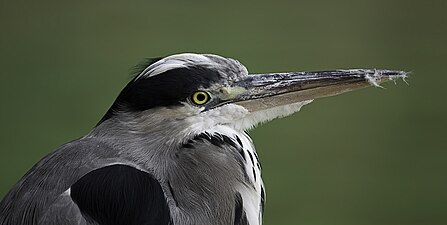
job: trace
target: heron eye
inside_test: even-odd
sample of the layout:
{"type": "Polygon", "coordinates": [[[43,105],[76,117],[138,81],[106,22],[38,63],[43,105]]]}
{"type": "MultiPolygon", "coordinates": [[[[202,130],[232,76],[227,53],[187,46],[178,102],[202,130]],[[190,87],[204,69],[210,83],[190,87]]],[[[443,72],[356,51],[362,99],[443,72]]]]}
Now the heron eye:
{"type": "Polygon", "coordinates": [[[208,102],[210,98],[208,93],[207,93],[203,91],[198,91],[194,93],[191,98],[192,102],[198,105],[202,105],[208,102]]]}

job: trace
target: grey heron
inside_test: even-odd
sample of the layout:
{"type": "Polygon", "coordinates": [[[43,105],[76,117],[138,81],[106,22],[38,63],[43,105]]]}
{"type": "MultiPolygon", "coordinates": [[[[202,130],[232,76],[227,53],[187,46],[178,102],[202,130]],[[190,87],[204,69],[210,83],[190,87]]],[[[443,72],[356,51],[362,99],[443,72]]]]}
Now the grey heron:
{"type": "Polygon", "coordinates": [[[246,68],[236,60],[215,55],[184,53],[153,60],[147,63],[125,87],[102,119],[87,135],[63,145],[46,156],[24,175],[20,180],[6,195],[0,203],[0,225],[62,224],[137,225],[261,225],[265,196],[260,163],[252,141],[246,131],[261,123],[293,114],[317,98],[335,95],[356,89],[373,85],[377,86],[384,81],[405,77],[406,73],[402,71],[366,69],[335,70],[331,71],[249,74],[246,68]]]}

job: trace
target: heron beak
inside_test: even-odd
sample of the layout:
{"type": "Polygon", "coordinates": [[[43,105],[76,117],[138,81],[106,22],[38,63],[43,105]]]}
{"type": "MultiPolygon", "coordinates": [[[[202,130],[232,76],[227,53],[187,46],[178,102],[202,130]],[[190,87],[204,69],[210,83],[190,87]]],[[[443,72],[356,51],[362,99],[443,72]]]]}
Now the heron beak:
{"type": "Polygon", "coordinates": [[[271,108],[277,106],[286,105],[318,98],[336,95],[365,87],[371,86],[381,87],[380,84],[386,81],[407,77],[407,73],[403,71],[364,69],[353,69],[351,70],[339,70],[329,71],[307,72],[274,73],[264,74],[256,74],[248,75],[244,78],[236,83],[237,86],[242,87],[246,90],[237,96],[233,103],[243,106],[251,112],[271,108]]]}

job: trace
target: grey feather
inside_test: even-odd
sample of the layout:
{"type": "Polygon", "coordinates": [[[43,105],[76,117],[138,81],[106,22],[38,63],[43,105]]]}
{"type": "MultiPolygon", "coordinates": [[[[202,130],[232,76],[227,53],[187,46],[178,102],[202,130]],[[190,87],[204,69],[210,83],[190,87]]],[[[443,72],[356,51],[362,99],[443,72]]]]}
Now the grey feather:
{"type": "MultiPolygon", "coordinates": [[[[70,204],[61,197],[66,190],[81,177],[91,171],[108,164],[115,163],[118,158],[116,151],[111,151],[108,145],[94,138],[83,138],[67,144],[61,147],[41,160],[18,182],[4,198],[0,204],[0,224],[36,224],[45,217],[49,216],[48,210],[55,210],[59,204],[67,204],[66,210],[73,211],[70,204]]],[[[58,211],[64,211],[59,208],[58,211]]]]}
{"type": "Polygon", "coordinates": [[[205,140],[197,140],[193,148],[182,148],[182,145],[167,145],[168,151],[153,146],[164,146],[159,142],[162,138],[157,136],[129,133],[122,127],[110,127],[111,121],[98,127],[90,134],[85,137],[65,145],[55,151],[36,164],[6,196],[0,206],[1,211],[0,224],[86,224],[84,217],[68,195],[64,192],[81,177],[91,171],[112,164],[122,164],[131,165],[141,170],[150,172],[159,180],[165,192],[171,212],[171,216],[175,225],[192,224],[226,224],[234,219],[235,196],[238,186],[246,185],[242,168],[238,160],[241,156],[236,148],[230,145],[216,146],[205,140]]]}

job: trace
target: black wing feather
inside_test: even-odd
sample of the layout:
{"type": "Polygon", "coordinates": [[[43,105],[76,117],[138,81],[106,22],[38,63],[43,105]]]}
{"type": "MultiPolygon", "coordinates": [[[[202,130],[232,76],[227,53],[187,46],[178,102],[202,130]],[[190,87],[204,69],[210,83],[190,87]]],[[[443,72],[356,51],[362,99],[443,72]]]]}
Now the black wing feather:
{"type": "Polygon", "coordinates": [[[101,225],[167,225],[171,224],[171,220],[170,213],[164,193],[159,182],[149,174],[127,165],[111,165],[93,171],[84,176],[71,187],[71,197],[88,221],[97,223],[101,225]]]}

